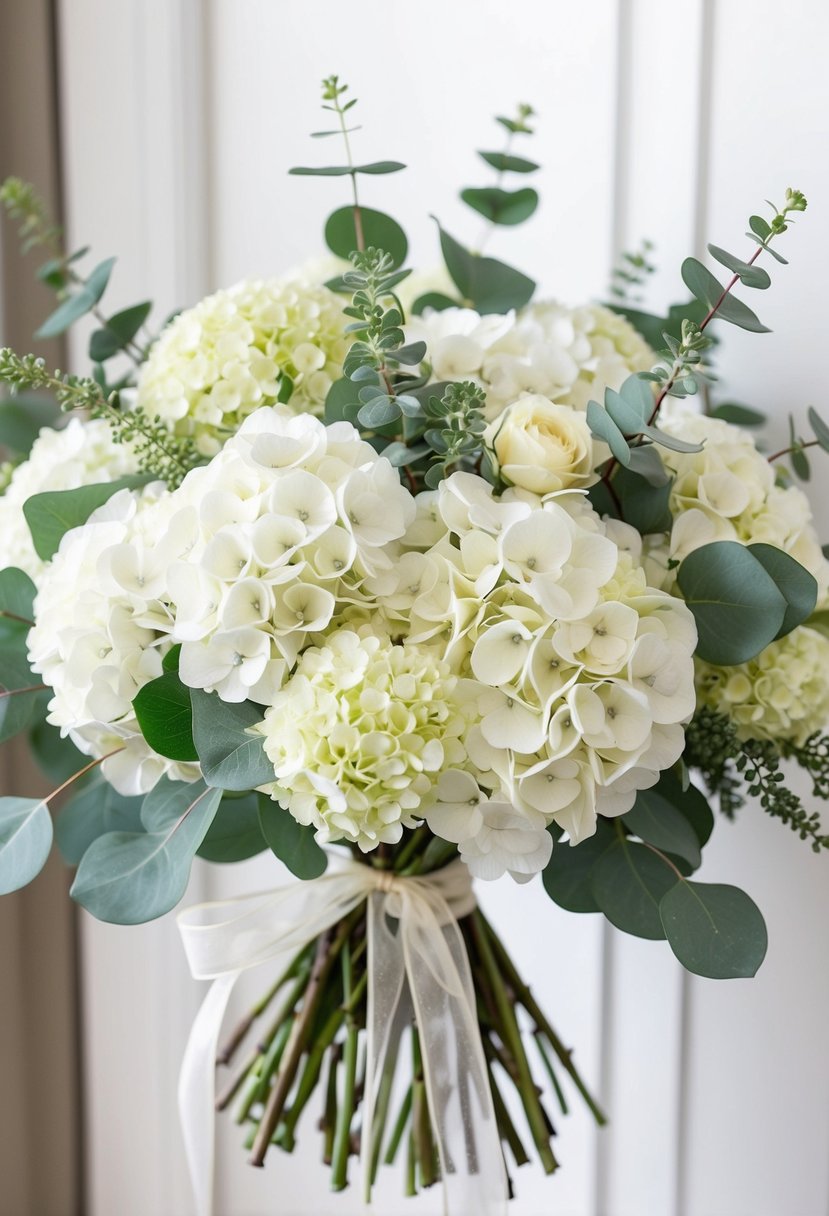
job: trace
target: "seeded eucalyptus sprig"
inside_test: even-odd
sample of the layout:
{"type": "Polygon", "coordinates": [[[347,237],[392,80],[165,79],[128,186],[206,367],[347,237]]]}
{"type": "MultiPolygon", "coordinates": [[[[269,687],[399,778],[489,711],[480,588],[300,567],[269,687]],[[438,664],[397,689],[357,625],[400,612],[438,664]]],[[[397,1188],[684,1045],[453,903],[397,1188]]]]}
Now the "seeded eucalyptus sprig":
{"type": "Polygon", "coordinates": [[[0,383],[6,383],[14,390],[51,391],[63,411],[84,410],[92,417],[106,420],[112,429],[115,443],[131,443],[137,455],[140,470],[165,481],[171,490],[178,485],[189,470],[202,462],[191,438],[171,435],[158,418],[151,420],[141,408],[122,410],[117,393],[107,394],[99,382],[91,378],[73,376],[57,370],[49,372],[43,359],[30,355],[20,357],[7,347],[0,350],[0,383]]]}
{"type": "MultiPolygon", "coordinates": [[[[291,176],[351,177],[352,203],[333,212],[326,222],[324,236],[329,249],[337,256],[348,259],[353,251],[364,251],[370,246],[384,249],[395,267],[403,265],[408,251],[408,242],[404,230],[390,215],[364,207],[361,203],[358,191],[358,175],[374,176],[391,174],[406,169],[404,163],[393,160],[354,164],[349,135],[361,128],[348,125],[347,116],[357,102],[357,98],[344,99],[349,88],[336,74],[322,80],[322,108],[336,115],[338,125],[335,129],[312,132],[312,139],[338,136],[343,139],[346,158],[346,164],[319,167],[299,166],[289,169],[291,176]]],[[[335,281],[334,286],[343,288],[342,281],[335,281]]]]}

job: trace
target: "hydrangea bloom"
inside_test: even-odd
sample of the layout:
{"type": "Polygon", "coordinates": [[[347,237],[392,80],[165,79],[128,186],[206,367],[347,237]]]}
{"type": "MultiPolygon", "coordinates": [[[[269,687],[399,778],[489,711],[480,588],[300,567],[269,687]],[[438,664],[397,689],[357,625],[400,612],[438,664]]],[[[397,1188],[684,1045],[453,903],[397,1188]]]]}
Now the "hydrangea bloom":
{"type": "Polygon", "coordinates": [[[605,387],[617,388],[633,372],[650,369],[657,360],[653,351],[626,320],[600,304],[570,308],[555,302],[530,304],[517,314],[481,317],[470,309],[425,310],[423,316],[409,319],[408,331],[412,339],[425,339],[435,378],[469,378],[486,388],[489,421],[525,391],[583,411],[591,397],[601,396],[605,387]]]}
{"type": "Polygon", "coordinates": [[[61,429],[43,428],[33,445],[29,457],[13,469],[7,486],[0,496],[0,569],[11,566],[20,568],[37,582],[46,565],[36,554],[22,507],[27,499],[40,492],[64,490],[101,482],[110,482],[137,471],[135,452],[129,445],[114,443],[110,426],[103,420],[83,421],[75,416],[61,429]]]}
{"type": "Polygon", "coordinates": [[[696,633],[692,616],[681,602],[649,586],[633,552],[637,535],[623,525],[604,526],[581,495],[538,496],[513,488],[497,498],[488,484],[472,474],[455,473],[423,504],[408,540],[421,543],[404,555],[397,568],[397,588],[384,596],[384,609],[412,643],[438,645],[456,673],[474,686],[479,720],[467,733],[467,772],[439,782],[427,819],[434,832],[459,844],[474,873],[526,872],[544,865],[546,825],[555,819],[575,843],[594,832],[597,813],[618,814],[630,809],[637,790],[651,785],[682,753],[685,723],[694,709],[693,660],[696,633]],[[524,815],[519,832],[514,815],[524,815]]]}
{"type": "Polygon", "coordinates": [[[421,807],[441,771],[466,759],[460,737],[466,732],[458,680],[433,648],[393,643],[365,627],[358,632],[336,628],[321,645],[305,650],[292,677],[267,710],[262,728],[266,752],[273,763],[278,780],[270,792],[303,824],[313,824],[322,843],[346,838],[367,852],[381,842],[396,843],[405,827],[416,827],[421,807]]]}
{"type": "Polygon", "coordinates": [[[342,362],[348,346],[342,299],[298,271],[293,278],[245,281],[215,293],[175,318],[154,346],[140,378],[137,403],[151,416],[157,415],[179,434],[193,435],[202,454],[213,455],[254,409],[283,399],[295,411],[320,412],[331,383],[342,374],[342,362]]]}
{"type": "Polygon", "coordinates": [[[829,638],[802,624],[784,637],[773,642],[751,661],[735,667],[724,668],[697,661],[697,686],[700,706],[707,706],[728,717],[736,724],[738,737],[766,739],[778,744],[802,745],[815,732],[824,729],[829,718],[829,690],[825,676],[829,668],[829,638]]]}
{"type": "Polygon", "coordinates": [[[674,475],[670,505],[674,519],[669,548],[670,556],[678,562],[698,547],[715,541],[730,540],[746,544],[761,542],[783,549],[798,561],[817,578],[821,602],[829,593],[829,564],[823,556],[813,524],[809,501],[798,487],[777,485],[774,468],[757,448],[752,435],[727,422],[674,406],[662,412],[659,426],[676,437],[704,445],[700,452],[682,453],[659,449],[664,463],[674,475]]]}

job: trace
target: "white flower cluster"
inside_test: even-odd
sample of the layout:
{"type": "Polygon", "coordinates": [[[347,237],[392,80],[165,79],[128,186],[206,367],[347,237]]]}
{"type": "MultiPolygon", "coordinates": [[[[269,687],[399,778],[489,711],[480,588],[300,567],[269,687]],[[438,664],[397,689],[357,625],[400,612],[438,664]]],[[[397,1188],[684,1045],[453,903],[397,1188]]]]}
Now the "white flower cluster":
{"type": "Polygon", "coordinates": [[[829,638],[803,624],[784,637],[773,642],[751,661],[737,666],[725,668],[697,661],[697,686],[699,703],[727,716],[736,724],[738,737],[766,739],[778,744],[802,745],[815,732],[825,730],[829,715],[829,638]]]}
{"type": "Polygon", "coordinates": [[[462,769],[449,769],[441,776],[425,816],[434,833],[457,843],[473,874],[492,878],[506,870],[524,879],[544,866],[552,844],[546,825],[556,820],[575,844],[594,832],[598,813],[613,815],[630,809],[637,790],[654,785],[661,770],[676,762],[684,746],[683,726],[694,710],[693,655],[696,633],[692,616],[681,602],[648,586],[636,557],[638,535],[623,525],[604,526],[581,495],[540,497],[515,488],[497,499],[488,483],[471,474],[454,473],[434,495],[421,495],[419,516],[407,539],[414,546],[397,566],[397,586],[382,597],[384,610],[412,644],[436,646],[475,697],[478,709],[465,740],[469,760],[462,769]]]}
{"type": "Polygon", "coordinates": [[[126,490],[118,492],[81,527],[69,531],[42,576],[35,604],[35,625],[28,636],[31,666],[53,690],[47,719],[70,737],[81,752],[105,760],[101,771],[122,794],[146,793],[165,774],[177,780],[194,780],[198,775],[197,765],[178,764],[156,754],[143,739],[131,703],[143,685],[162,674],[162,658],[172,643],[158,630],[166,615],[151,599],[161,591],[160,571],[164,561],[176,556],[168,547],[154,549],[164,516],[164,490],[158,485],[139,495],[126,490]],[[140,550],[157,554],[155,573],[138,586],[138,578],[124,579],[130,558],[140,550]]]}
{"type": "Polygon", "coordinates": [[[201,453],[212,457],[254,409],[283,400],[296,412],[320,413],[332,381],[342,375],[342,362],[348,347],[342,300],[324,286],[310,282],[308,276],[300,272],[284,279],[246,280],[229,289],[216,292],[174,319],[154,346],[140,377],[137,402],[152,417],[158,416],[179,434],[193,436],[201,453]]]}
{"type": "Polygon", "coordinates": [[[601,397],[606,386],[617,389],[631,373],[649,369],[657,361],[654,352],[624,318],[599,304],[570,308],[555,302],[532,303],[517,314],[482,316],[469,309],[426,310],[422,316],[411,318],[406,329],[412,340],[425,340],[435,379],[471,379],[485,387],[487,395],[487,417],[491,420],[524,392],[539,395],[559,404],[585,411],[591,397],[601,397]]]}
{"type": "Polygon", "coordinates": [[[674,477],[669,506],[674,517],[669,546],[670,557],[679,562],[698,547],[715,541],[730,540],[748,544],[761,542],[783,549],[803,565],[818,581],[820,602],[829,594],[829,564],[824,557],[815,531],[808,499],[798,487],[777,485],[773,466],[758,449],[751,434],[732,424],[691,411],[681,406],[669,406],[660,417],[660,427],[677,438],[704,445],[700,452],[682,453],[659,448],[663,461],[674,477]]]}
{"type": "Polygon", "coordinates": [[[0,493],[0,569],[12,566],[22,569],[37,583],[46,565],[37,555],[23,510],[26,500],[40,492],[73,489],[90,484],[113,481],[137,471],[138,466],[134,451],[129,445],[114,443],[108,422],[101,420],[83,421],[75,416],[60,430],[45,427],[41,430],[27,459],[14,468],[4,492],[0,493]]]}
{"type": "Polygon", "coordinates": [[[433,647],[391,643],[365,626],[358,632],[345,628],[335,629],[320,646],[304,651],[294,675],[268,708],[262,728],[266,752],[274,765],[277,781],[271,791],[300,823],[315,825],[319,841],[349,840],[366,852],[382,842],[397,843],[404,828],[416,827],[437,776],[450,765],[464,764],[466,756],[461,740],[467,726],[461,707],[459,682],[433,647]]]}
{"type": "Polygon", "coordinates": [[[190,473],[178,490],[158,497],[118,495],[84,527],[68,533],[43,581],[29,644],[33,665],[54,690],[49,720],[69,732],[82,749],[100,757],[127,740],[129,751],[107,761],[107,776],[123,793],[144,792],[165,772],[188,775],[148,750],[139,734],[131,703],[141,685],[161,674],[161,656],[172,643],[181,642],[180,676],[187,685],[216,692],[226,701],[252,700],[270,706],[303,648],[340,613],[370,598],[362,584],[393,569],[393,542],[403,535],[415,513],[414,500],[400,484],[398,473],[346,422],[326,428],[314,417],[266,407],[253,413],[215,459],[190,473]]]}

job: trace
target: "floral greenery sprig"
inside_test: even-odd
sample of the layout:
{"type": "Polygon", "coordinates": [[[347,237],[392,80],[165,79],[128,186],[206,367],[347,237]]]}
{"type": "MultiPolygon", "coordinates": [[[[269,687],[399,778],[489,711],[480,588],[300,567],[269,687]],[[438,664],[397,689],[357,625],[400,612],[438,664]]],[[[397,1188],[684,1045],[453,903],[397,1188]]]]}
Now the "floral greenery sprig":
{"type": "Polygon", "coordinates": [[[829,848],[829,834],[822,833],[819,813],[807,811],[797,794],[786,787],[784,774],[780,769],[781,758],[794,758],[813,778],[816,796],[825,797],[829,789],[829,739],[816,735],[799,747],[788,749],[784,756],[771,740],[739,739],[735,725],[729,718],[707,707],[700,711],[686,729],[686,764],[700,771],[709,790],[719,796],[723,813],[732,818],[748,797],[757,798],[763,810],[786,824],[804,840],[810,839],[813,852],[829,848]]]}
{"type": "Polygon", "coordinates": [[[0,350],[0,383],[7,383],[14,390],[48,390],[53,392],[61,410],[86,410],[91,417],[104,419],[110,424],[115,442],[133,444],[141,471],[166,481],[169,488],[175,488],[190,469],[202,460],[191,439],[174,435],[157,419],[150,419],[142,409],[123,410],[116,392],[107,394],[99,382],[91,378],[70,375],[57,370],[49,372],[43,359],[30,355],[20,357],[7,347],[0,350]]]}
{"type": "MultiPolygon", "coordinates": [[[[351,177],[352,204],[338,209],[329,216],[325,226],[325,240],[330,250],[339,257],[347,259],[355,249],[361,252],[372,246],[385,250],[396,268],[404,263],[408,250],[408,242],[404,230],[392,217],[362,205],[358,194],[358,175],[376,176],[399,172],[407,166],[393,159],[355,165],[348,136],[360,128],[348,125],[347,115],[357,103],[357,98],[344,99],[349,87],[334,74],[322,80],[323,109],[336,115],[338,123],[337,129],[312,132],[312,138],[342,137],[346,155],[346,164],[317,167],[313,166],[296,166],[288,171],[294,176],[351,177]]],[[[336,287],[343,285],[335,280],[336,287]]]]}
{"type": "Polygon", "coordinates": [[[507,132],[505,147],[501,152],[479,151],[478,155],[497,172],[495,186],[464,188],[460,195],[463,202],[489,221],[479,245],[478,252],[482,252],[487,239],[497,225],[513,226],[528,220],[538,207],[539,197],[535,189],[525,186],[515,190],[506,190],[502,185],[505,173],[524,175],[535,172],[539,167],[538,163],[512,154],[512,144],[516,135],[530,135],[534,132],[528,121],[536,114],[531,105],[520,103],[515,119],[497,115],[496,120],[507,132]]]}
{"type": "Polygon", "coordinates": [[[611,273],[610,294],[618,304],[632,305],[641,302],[643,289],[648,279],[656,270],[655,265],[648,259],[654,248],[653,242],[645,239],[637,251],[623,251],[618,263],[611,273]]]}
{"type": "Polygon", "coordinates": [[[427,418],[441,424],[432,426],[425,430],[424,439],[438,458],[425,473],[425,484],[434,489],[459,463],[464,462],[474,465],[482,452],[482,437],[486,427],[484,412],[486,397],[484,390],[471,382],[454,382],[447,385],[442,396],[429,395],[423,405],[427,418]]]}
{"type": "MultiPolygon", "coordinates": [[[[697,300],[708,308],[699,324],[688,317],[682,323],[681,334],[678,340],[667,333],[663,334],[667,347],[664,363],[630,378],[657,384],[658,390],[647,413],[640,409],[638,420],[619,400],[620,394],[606,389],[603,407],[593,401],[588,412],[588,423],[595,435],[609,444],[612,454],[602,472],[602,480],[620,517],[624,518],[621,501],[612,484],[619,465],[630,467],[633,461],[632,452],[648,439],[669,447],[675,446],[653,425],[667,396],[684,397],[697,392],[699,387],[698,371],[703,352],[711,345],[711,339],[705,332],[712,320],[719,318],[753,332],[768,332],[750,308],[732,294],[737,283],[757,289],[766,289],[771,281],[766,271],[754,265],[761,252],[767,251],[784,261],[770,246],[772,239],[787,230],[792,212],[805,211],[807,203],[803,193],[788,188],[783,208],[774,207],[771,224],[757,215],[749,219],[750,234],[759,246],[747,262],[714,245],[709,245],[710,254],[734,273],[724,286],[696,259],[687,257],[682,266],[682,278],[697,300]]],[[[634,389],[628,389],[628,404],[634,404],[634,389]]]]}

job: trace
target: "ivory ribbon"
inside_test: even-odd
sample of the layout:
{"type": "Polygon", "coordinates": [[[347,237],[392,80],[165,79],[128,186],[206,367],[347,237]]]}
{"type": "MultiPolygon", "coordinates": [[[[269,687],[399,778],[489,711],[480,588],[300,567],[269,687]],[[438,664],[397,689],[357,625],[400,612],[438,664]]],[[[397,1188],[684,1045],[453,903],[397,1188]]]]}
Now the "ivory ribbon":
{"type": "Polygon", "coordinates": [[[425,1082],[439,1155],[446,1213],[503,1216],[507,1210],[506,1176],[481,1039],[469,962],[457,919],[473,910],[475,903],[467,868],[460,860],[427,876],[400,877],[348,859],[319,878],[259,894],[195,906],[179,914],[178,921],[192,976],[214,981],[196,1017],[185,1052],[179,1083],[179,1106],[198,1216],[212,1216],[213,1206],[215,1058],[224,1013],[236,980],[244,971],[269,961],[285,965],[304,947],[366,900],[368,945],[367,1044],[361,1144],[364,1199],[370,1203],[373,1115],[384,1067],[391,1064],[389,1049],[407,986],[419,1030],[425,1082]]]}

